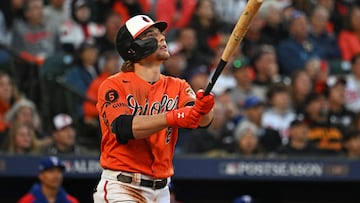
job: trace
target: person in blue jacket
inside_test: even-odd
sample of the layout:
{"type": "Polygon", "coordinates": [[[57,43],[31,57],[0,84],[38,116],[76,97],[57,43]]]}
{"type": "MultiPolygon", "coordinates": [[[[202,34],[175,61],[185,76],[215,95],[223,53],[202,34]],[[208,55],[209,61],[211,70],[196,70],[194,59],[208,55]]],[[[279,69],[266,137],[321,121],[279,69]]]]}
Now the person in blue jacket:
{"type": "Polygon", "coordinates": [[[43,159],[39,166],[39,172],[38,176],[40,183],[35,183],[27,193],[19,199],[18,203],[79,203],[79,201],[74,197],[66,192],[62,185],[63,177],[63,173],[65,169],[65,165],[61,162],[59,158],[52,156],[43,159]]]}

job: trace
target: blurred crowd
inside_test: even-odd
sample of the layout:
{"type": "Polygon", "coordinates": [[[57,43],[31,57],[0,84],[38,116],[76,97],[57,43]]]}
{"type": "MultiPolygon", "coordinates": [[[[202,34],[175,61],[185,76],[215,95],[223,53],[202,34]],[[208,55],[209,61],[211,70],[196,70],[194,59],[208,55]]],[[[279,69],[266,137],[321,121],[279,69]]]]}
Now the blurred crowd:
{"type": "MultiPolygon", "coordinates": [[[[167,45],[171,58],[162,64],[162,73],[187,80],[195,91],[206,86],[214,71],[233,28],[246,4],[247,0],[10,0],[0,2],[0,153],[20,154],[79,155],[99,153],[100,135],[98,112],[95,107],[98,87],[105,78],[119,71],[123,61],[117,53],[114,41],[118,29],[129,17],[139,14],[146,14],[157,20],[167,21],[169,25],[166,31],[167,45]]],[[[241,44],[233,53],[212,90],[216,98],[215,117],[210,127],[191,130],[181,128],[176,150],[176,154],[200,154],[208,156],[321,156],[360,158],[360,2],[353,0],[265,0],[241,44]]]]}

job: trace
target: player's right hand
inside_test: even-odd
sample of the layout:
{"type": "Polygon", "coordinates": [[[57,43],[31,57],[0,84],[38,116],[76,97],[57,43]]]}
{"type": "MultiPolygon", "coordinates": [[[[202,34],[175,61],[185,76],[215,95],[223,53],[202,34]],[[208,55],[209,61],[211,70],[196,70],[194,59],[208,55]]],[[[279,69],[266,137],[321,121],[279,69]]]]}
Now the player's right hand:
{"type": "Polygon", "coordinates": [[[201,116],[199,112],[195,111],[192,106],[189,106],[169,111],[166,114],[166,121],[169,126],[181,128],[197,128],[200,121],[201,116]]]}
{"type": "Polygon", "coordinates": [[[206,95],[204,95],[204,90],[201,89],[197,91],[196,95],[196,99],[194,107],[194,109],[202,115],[209,113],[212,109],[214,105],[215,101],[214,95],[210,92],[210,94],[206,95]]]}

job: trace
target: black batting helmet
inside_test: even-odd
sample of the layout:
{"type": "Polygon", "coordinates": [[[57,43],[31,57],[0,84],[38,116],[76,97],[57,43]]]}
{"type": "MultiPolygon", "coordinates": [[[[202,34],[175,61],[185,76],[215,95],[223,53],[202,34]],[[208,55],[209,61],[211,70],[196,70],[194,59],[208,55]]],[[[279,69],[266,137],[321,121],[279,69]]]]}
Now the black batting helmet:
{"type": "Polygon", "coordinates": [[[116,37],[116,48],[121,57],[126,61],[127,60],[133,61],[137,61],[151,54],[156,51],[158,42],[155,38],[151,38],[143,40],[137,38],[141,33],[147,29],[152,26],[157,27],[162,33],[167,27],[167,23],[162,21],[158,22],[154,22],[151,18],[145,15],[138,15],[133,17],[126,21],[126,22],[119,30],[116,37]]]}

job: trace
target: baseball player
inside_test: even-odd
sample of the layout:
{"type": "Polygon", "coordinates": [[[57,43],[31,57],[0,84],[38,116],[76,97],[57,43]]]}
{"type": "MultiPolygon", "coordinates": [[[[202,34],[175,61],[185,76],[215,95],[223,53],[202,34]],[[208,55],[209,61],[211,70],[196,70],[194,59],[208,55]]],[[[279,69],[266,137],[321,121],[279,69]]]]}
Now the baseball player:
{"type": "Polygon", "coordinates": [[[119,30],[116,37],[116,47],[120,55],[125,61],[121,68],[121,72],[107,78],[99,87],[97,108],[101,122],[102,137],[100,163],[103,169],[100,181],[93,196],[96,203],[132,202],[143,203],[147,202],[170,203],[170,195],[168,186],[170,179],[174,172],[172,162],[173,155],[178,133],[178,128],[189,128],[206,127],[211,123],[213,116],[214,94],[205,95],[202,89],[195,94],[188,83],[184,80],[159,74],[161,63],[170,57],[163,32],[167,26],[167,22],[155,22],[146,15],[138,15],[129,19],[119,30]]]}

